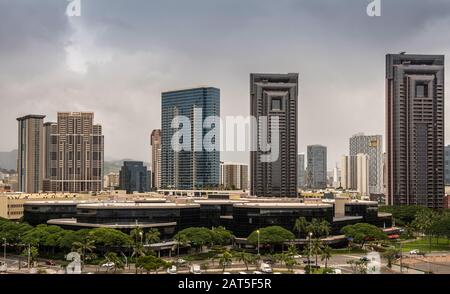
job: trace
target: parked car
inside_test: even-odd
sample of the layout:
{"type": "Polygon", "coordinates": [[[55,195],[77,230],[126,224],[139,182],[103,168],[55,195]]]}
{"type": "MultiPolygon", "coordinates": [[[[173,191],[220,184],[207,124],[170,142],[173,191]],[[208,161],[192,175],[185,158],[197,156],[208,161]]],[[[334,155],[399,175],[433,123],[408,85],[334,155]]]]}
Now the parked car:
{"type": "Polygon", "coordinates": [[[261,263],[260,267],[260,271],[264,273],[272,273],[272,269],[270,265],[266,263],[261,263]]]}
{"type": "Polygon", "coordinates": [[[172,267],[171,265],[171,267],[167,269],[167,273],[170,274],[176,274],[177,272],[177,267],[173,265],[172,267]]]}
{"type": "Polygon", "coordinates": [[[247,273],[242,271],[240,272],[238,273],[240,274],[247,274],[247,273]]]}
{"type": "Polygon", "coordinates": [[[47,265],[54,266],[57,264],[55,262],[51,260],[48,260],[44,263],[47,265]]]}
{"type": "Polygon", "coordinates": [[[342,270],[340,269],[331,269],[333,270],[329,273],[332,274],[342,274],[342,270]]]}
{"type": "Polygon", "coordinates": [[[264,274],[262,272],[258,271],[253,271],[253,274],[264,274]]]}
{"type": "Polygon", "coordinates": [[[179,258],[176,262],[179,264],[185,264],[186,262],[187,261],[181,258],[179,258]]]}
{"type": "Polygon", "coordinates": [[[303,260],[303,263],[306,264],[311,264],[315,263],[311,260],[308,260],[307,259],[303,260]]]}
{"type": "Polygon", "coordinates": [[[294,255],[293,258],[296,259],[301,259],[302,257],[302,255],[294,255]]]}
{"type": "Polygon", "coordinates": [[[229,272],[223,272],[223,274],[232,274],[229,272]]]}
{"type": "Polygon", "coordinates": [[[115,263],[113,262],[108,262],[101,265],[103,267],[110,268],[115,266],[115,263]]]}
{"type": "Polygon", "coordinates": [[[360,261],[369,262],[370,261],[368,257],[364,256],[360,258],[360,261]]]}
{"type": "Polygon", "coordinates": [[[190,273],[195,274],[201,274],[201,272],[200,265],[196,264],[192,264],[194,265],[191,265],[189,271],[190,269],[190,273]]]}
{"type": "Polygon", "coordinates": [[[408,254],[413,255],[418,255],[419,254],[419,250],[418,249],[414,249],[408,252],[410,253],[408,254]]]}

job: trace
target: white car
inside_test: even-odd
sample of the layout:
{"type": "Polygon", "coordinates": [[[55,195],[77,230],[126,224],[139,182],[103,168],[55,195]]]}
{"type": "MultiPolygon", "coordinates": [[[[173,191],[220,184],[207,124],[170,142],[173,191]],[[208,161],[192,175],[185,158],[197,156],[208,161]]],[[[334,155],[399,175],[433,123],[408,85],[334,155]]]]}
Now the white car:
{"type": "Polygon", "coordinates": [[[115,263],[113,262],[108,262],[103,264],[102,263],[102,267],[110,268],[115,266],[115,263]]]}
{"type": "Polygon", "coordinates": [[[175,274],[177,273],[177,269],[176,266],[171,266],[171,267],[167,269],[167,273],[170,274],[175,274]]]}
{"type": "Polygon", "coordinates": [[[410,255],[415,255],[419,254],[419,250],[415,249],[410,251],[409,252],[410,255]]]}
{"type": "Polygon", "coordinates": [[[302,257],[302,255],[294,255],[293,258],[296,259],[301,259],[302,257]]]}
{"type": "Polygon", "coordinates": [[[240,272],[238,273],[240,274],[248,274],[246,272],[242,271],[240,272]]]}
{"type": "Polygon", "coordinates": [[[333,272],[330,274],[342,274],[342,270],[340,269],[333,269],[333,272]]]}
{"type": "Polygon", "coordinates": [[[262,272],[258,271],[253,271],[253,274],[264,274],[262,272]]]}
{"type": "Polygon", "coordinates": [[[186,260],[180,258],[180,259],[177,260],[178,265],[179,264],[183,264],[186,263],[186,260]]]}
{"type": "Polygon", "coordinates": [[[223,274],[232,274],[229,272],[223,272],[223,274]]]}

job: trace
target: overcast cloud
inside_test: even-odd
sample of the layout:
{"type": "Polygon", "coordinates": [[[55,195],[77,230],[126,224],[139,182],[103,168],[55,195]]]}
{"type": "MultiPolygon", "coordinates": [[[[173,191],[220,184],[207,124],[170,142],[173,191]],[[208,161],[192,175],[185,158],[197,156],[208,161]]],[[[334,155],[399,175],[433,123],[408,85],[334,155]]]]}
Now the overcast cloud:
{"type": "MultiPolygon", "coordinates": [[[[401,52],[450,55],[450,0],[382,0],[382,17],[367,17],[366,8],[369,0],[163,0],[158,1],[118,0],[82,0],[82,16],[69,18],[65,14],[67,0],[0,0],[0,152],[17,148],[17,117],[31,113],[47,115],[48,121],[56,120],[56,111],[95,111],[95,121],[103,125],[105,140],[105,154],[107,158],[129,158],[150,161],[149,137],[151,130],[160,127],[160,93],[164,90],[210,84],[221,89],[221,115],[249,115],[249,72],[298,72],[300,76],[299,121],[299,151],[304,152],[308,144],[322,144],[328,147],[330,170],[344,153],[348,153],[348,138],[355,133],[384,134],[385,54],[401,52]]],[[[223,153],[222,160],[248,162],[248,153],[223,153]]],[[[446,143],[450,143],[450,128],[446,128],[446,143]]],[[[446,102],[446,113],[450,115],[450,104],[446,102]]]]}

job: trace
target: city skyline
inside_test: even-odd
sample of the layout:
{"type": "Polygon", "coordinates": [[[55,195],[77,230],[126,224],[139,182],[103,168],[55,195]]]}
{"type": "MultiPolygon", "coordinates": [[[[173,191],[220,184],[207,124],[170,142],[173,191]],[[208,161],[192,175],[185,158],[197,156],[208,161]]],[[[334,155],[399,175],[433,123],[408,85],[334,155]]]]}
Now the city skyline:
{"type": "MultiPolygon", "coordinates": [[[[4,41],[0,49],[0,59],[4,65],[0,81],[0,98],[6,112],[0,110],[0,123],[5,136],[12,139],[0,142],[0,151],[16,149],[15,118],[30,113],[50,113],[49,120],[55,120],[54,112],[63,111],[92,111],[103,125],[106,141],[105,158],[110,159],[129,158],[148,162],[149,135],[153,129],[159,128],[160,93],[168,89],[195,86],[202,84],[215,85],[222,90],[222,115],[247,115],[249,111],[247,102],[237,109],[234,105],[248,96],[248,72],[300,72],[299,126],[299,153],[306,152],[306,145],[321,144],[328,147],[328,166],[334,166],[346,152],[348,138],[359,132],[384,135],[384,54],[391,52],[450,54],[448,41],[431,32],[446,29],[450,5],[439,1],[428,3],[396,1],[383,3],[383,15],[376,20],[366,16],[364,2],[345,5],[329,2],[320,8],[311,1],[299,3],[284,1],[277,6],[283,13],[274,13],[273,4],[267,2],[249,3],[231,1],[217,8],[199,1],[192,2],[190,7],[179,4],[193,13],[200,3],[209,16],[194,18],[186,28],[186,37],[177,32],[176,28],[188,20],[181,15],[171,16],[168,30],[160,31],[152,28],[169,12],[170,5],[162,3],[156,4],[160,15],[148,20],[131,6],[124,10],[113,1],[109,7],[107,20],[100,1],[83,3],[83,14],[78,18],[68,18],[64,15],[65,3],[44,2],[40,5],[29,4],[34,10],[13,4],[0,11],[5,28],[18,24],[11,17],[23,19],[18,29],[20,40],[0,32],[4,41]],[[274,43],[261,45],[261,32],[274,31],[274,43]],[[46,38],[35,38],[42,31],[34,24],[46,18],[42,34],[46,38]],[[379,22],[397,28],[391,31],[380,30],[379,22]],[[316,18],[321,20],[321,26],[304,25],[316,18]],[[325,117],[334,123],[316,123],[317,117],[325,117]],[[205,37],[210,37],[212,46],[198,41],[205,37]],[[22,43],[28,35],[35,45],[22,43]],[[214,34],[208,29],[208,25],[224,34],[214,34]],[[330,47],[339,58],[331,58],[328,51],[330,47]],[[423,14],[420,21],[413,18],[420,10],[423,14]],[[398,40],[398,31],[416,33],[403,35],[398,40]],[[232,14],[238,25],[227,22],[232,14]],[[337,18],[336,22],[325,16],[331,13],[337,18]],[[44,72],[40,66],[43,61],[47,64],[44,72]],[[280,17],[284,13],[298,17],[280,17]],[[283,56],[271,54],[283,50],[283,56]],[[401,11],[403,16],[391,17],[401,11]],[[305,29],[314,30],[305,35],[305,29]],[[373,113],[368,120],[367,111],[373,113]],[[276,44],[286,44],[282,49],[276,44]],[[123,135],[116,136],[117,129],[123,135]],[[82,61],[76,59],[81,53],[82,61]]],[[[223,152],[221,160],[249,163],[248,154],[241,152],[223,152]]],[[[152,13],[153,5],[142,2],[141,10],[152,13]]]]}

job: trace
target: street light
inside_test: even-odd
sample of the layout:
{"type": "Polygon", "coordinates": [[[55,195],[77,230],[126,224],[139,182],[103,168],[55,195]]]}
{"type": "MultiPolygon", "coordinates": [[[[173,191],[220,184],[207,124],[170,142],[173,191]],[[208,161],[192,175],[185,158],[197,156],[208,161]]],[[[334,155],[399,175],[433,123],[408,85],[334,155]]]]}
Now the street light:
{"type": "Polygon", "coordinates": [[[6,240],[7,242],[6,238],[3,238],[4,244],[4,263],[6,266],[6,247],[7,245],[6,240]]]}
{"type": "Polygon", "coordinates": [[[311,232],[309,232],[309,245],[308,258],[309,274],[311,274],[311,259],[310,261],[311,253],[311,249],[312,249],[311,245],[311,241],[313,233],[311,232]]]}
{"type": "Polygon", "coordinates": [[[257,232],[257,253],[259,257],[260,254],[260,230],[255,231],[257,232]]]}

